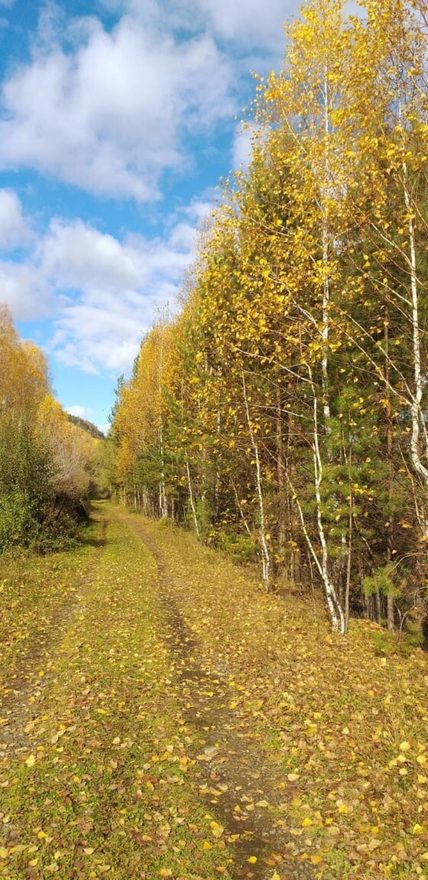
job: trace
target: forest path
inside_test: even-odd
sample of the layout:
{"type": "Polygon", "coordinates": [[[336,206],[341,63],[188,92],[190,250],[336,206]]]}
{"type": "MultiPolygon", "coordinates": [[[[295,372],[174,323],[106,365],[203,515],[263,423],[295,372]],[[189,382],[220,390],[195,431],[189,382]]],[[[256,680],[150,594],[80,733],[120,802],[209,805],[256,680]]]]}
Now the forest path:
{"type": "MultiPolygon", "coordinates": [[[[78,617],[84,599],[85,589],[92,577],[105,543],[107,523],[104,518],[98,518],[99,531],[90,544],[95,551],[81,557],[79,568],[74,570],[72,583],[68,580],[69,570],[63,581],[61,591],[57,582],[53,590],[44,597],[40,595],[33,598],[49,600],[36,609],[36,614],[32,616],[31,625],[19,633],[14,632],[2,641],[3,652],[13,648],[13,656],[8,657],[7,674],[0,691],[0,755],[9,758],[28,748],[29,736],[33,726],[34,707],[42,698],[43,693],[50,681],[52,670],[59,646],[73,620],[78,617]]],[[[39,584],[40,591],[47,586],[44,577],[39,584]]],[[[59,569],[55,569],[50,574],[56,577],[59,569]]]]}
{"type": "MultiPolygon", "coordinates": [[[[314,876],[308,864],[291,863],[286,854],[290,839],[280,811],[274,815],[283,798],[284,770],[262,744],[253,721],[264,700],[256,697],[252,711],[236,712],[238,706],[235,677],[220,647],[210,657],[187,621],[180,604],[180,593],[177,582],[162,550],[163,541],[159,541],[138,518],[124,514],[119,518],[139,536],[154,558],[157,566],[159,597],[164,615],[163,633],[174,669],[176,698],[181,707],[189,735],[189,751],[195,764],[194,771],[200,793],[206,798],[207,808],[213,810],[225,838],[234,844],[234,856],[231,877],[259,880],[273,876],[269,866],[281,866],[288,878],[306,878],[314,876]]],[[[246,694],[254,701],[254,691],[246,694]]],[[[210,588],[216,589],[215,577],[210,588]]]]}
{"type": "Polygon", "coordinates": [[[182,880],[212,880],[219,876],[236,880],[269,880],[274,877],[300,880],[312,876],[310,866],[287,852],[289,837],[279,803],[284,785],[280,766],[271,761],[255,730],[253,710],[241,713],[233,676],[220,652],[212,664],[189,627],[174,591],[174,574],[163,560],[161,541],[171,533],[162,531],[158,543],[140,519],[101,503],[85,547],[44,558],[24,555],[17,563],[0,562],[0,578],[5,594],[0,675],[0,878],[45,880],[52,874],[63,880],[102,878],[105,874],[117,880],[155,880],[167,876],[182,880]]]}
{"type": "Polygon", "coordinates": [[[426,702],[427,660],[421,652],[410,658],[376,656],[371,644],[374,629],[357,623],[348,642],[330,635],[321,607],[309,605],[290,591],[287,596],[264,595],[250,571],[237,566],[223,555],[200,545],[192,534],[100,502],[86,544],[71,551],[40,558],[24,555],[0,562],[0,878],[11,880],[98,880],[106,876],[112,880],[212,880],[223,877],[232,880],[371,880],[418,877],[425,869],[427,845],[424,840],[428,754],[426,728],[428,709],[426,702]]]}

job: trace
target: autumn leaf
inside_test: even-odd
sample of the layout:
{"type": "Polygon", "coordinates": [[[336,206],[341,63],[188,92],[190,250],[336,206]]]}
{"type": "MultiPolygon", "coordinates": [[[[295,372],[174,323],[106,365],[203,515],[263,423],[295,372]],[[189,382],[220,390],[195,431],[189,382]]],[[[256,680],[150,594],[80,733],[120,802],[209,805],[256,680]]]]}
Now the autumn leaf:
{"type": "Polygon", "coordinates": [[[211,821],[210,825],[212,833],[215,838],[219,838],[223,835],[224,831],[224,827],[215,821],[211,821]]]}

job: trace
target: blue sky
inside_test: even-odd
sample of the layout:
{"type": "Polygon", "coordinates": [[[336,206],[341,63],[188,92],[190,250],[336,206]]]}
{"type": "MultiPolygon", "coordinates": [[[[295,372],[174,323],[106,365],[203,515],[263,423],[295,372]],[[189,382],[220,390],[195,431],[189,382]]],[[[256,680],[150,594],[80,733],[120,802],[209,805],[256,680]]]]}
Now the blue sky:
{"type": "Polygon", "coordinates": [[[7,302],[23,336],[34,339],[48,355],[54,390],[64,407],[105,427],[118,375],[130,370],[141,338],[165,304],[173,309],[185,269],[192,260],[198,228],[216,201],[218,180],[245,159],[249,136],[240,130],[239,120],[255,89],[250,71],[264,72],[279,65],[283,46],[282,23],[296,12],[295,0],[144,0],[64,0],[60,3],[22,0],[0,0],[0,300],[7,302]]]}

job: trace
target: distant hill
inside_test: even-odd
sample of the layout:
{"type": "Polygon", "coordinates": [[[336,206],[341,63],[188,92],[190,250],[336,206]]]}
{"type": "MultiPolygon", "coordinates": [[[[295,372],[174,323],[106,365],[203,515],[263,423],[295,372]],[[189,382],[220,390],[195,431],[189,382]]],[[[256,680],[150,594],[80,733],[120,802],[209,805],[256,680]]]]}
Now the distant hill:
{"type": "Polygon", "coordinates": [[[68,416],[69,421],[74,424],[94,438],[102,440],[105,439],[105,435],[93,423],[78,416],[73,415],[69,413],[68,416]]]}

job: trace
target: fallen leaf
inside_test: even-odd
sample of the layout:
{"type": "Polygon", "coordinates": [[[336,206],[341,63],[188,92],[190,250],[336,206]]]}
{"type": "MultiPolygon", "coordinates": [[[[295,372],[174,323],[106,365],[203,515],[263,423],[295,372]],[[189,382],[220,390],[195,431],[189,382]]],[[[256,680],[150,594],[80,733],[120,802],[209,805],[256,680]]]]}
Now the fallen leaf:
{"type": "Polygon", "coordinates": [[[213,836],[216,838],[220,838],[222,835],[224,831],[224,827],[218,823],[214,821],[213,820],[210,824],[213,836]]]}

